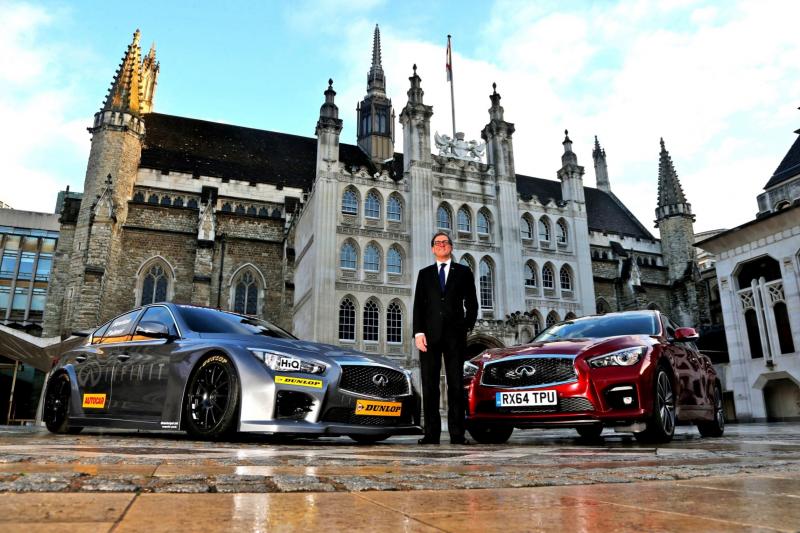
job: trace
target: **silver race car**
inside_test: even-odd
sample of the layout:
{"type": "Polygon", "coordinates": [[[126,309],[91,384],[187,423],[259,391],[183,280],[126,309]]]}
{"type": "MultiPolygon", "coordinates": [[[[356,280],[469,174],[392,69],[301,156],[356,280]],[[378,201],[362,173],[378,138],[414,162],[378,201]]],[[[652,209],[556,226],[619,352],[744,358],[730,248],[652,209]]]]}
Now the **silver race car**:
{"type": "Polygon", "coordinates": [[[267,322],[233,313],[192,306],[161,303],[132,310],[97,328],[83,344],[64,353],[51,372],[46,388],[43,418],[49,430],[56,433],[76,433],[84,427],[102,427],[183,430],[198,438],[217,439],[236,432],[347,436],[361,443],[377,442],[393,435],[421,433],[419,395],[413,387],[410,373],[389,360],[338,347],[299,340],[287,332],[267,322]]]}

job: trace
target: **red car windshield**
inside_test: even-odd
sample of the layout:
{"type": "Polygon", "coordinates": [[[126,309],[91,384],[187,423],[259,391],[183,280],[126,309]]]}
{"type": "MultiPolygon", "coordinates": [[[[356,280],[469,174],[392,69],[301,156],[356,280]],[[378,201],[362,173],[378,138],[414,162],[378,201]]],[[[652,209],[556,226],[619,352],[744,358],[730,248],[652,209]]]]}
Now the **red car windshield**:
{"type": "Polygon", "coordinates": [[[659,330],[656,314],[614,314],[608,315],[587,317],[567,321],[551,326],[538,335],[533,341],[538,342],[549,341],[561,339],[598,338],[625,335],[657,335],[659,330]]]}

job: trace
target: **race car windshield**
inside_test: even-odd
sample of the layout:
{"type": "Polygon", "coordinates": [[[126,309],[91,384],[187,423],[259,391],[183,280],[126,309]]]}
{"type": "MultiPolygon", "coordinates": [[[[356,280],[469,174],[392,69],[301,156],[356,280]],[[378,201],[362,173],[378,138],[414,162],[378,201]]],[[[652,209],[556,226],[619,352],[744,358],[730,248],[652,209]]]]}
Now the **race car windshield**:
{"type": "Polygon", "coordinates": [[[211,333],[245,335],[259,335],[278,338],[295,339],[293,335],[275,325],[263,320],[217,310],[195,307],[180,307],[180,312],[190,330],[200,333],[211,333]]]}
{"type": "Polygon", "coordinates": [[[538,335],[534,340],[536,342],[549,341],[561,339],[598,338],[625,335],[658,335],[658,326],[656,316],[652,314],[634,314],[626,315],[609,315],[576,319],[567,321],[551,326],[538,335]]]}

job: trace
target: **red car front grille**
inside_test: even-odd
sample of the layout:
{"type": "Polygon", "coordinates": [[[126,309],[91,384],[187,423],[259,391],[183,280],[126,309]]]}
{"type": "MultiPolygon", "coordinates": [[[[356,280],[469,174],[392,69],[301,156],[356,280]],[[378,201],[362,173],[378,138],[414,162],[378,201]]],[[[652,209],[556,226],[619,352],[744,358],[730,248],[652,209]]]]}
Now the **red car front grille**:
{"type": "Polygon", "coordinates": [[[485,386],[510,387],[524,387],[563,383],[577,380],[577,374],[574,367],[574,360],[570,357],[532,357],[530,358],[517,358],[509,360],[503,360],[485,365],[481,382],[485,386]]]}
{"type": "Polygon", "coordinates": [[[476,412],[483,414],[497,413],[502,414],[525,414],[548,413],[568,413],[594,411],[594,407],[588,399],[581,397],[570,397],[566,398],[560,398],[557,405],[551,406],[543,406],[531,407],[525,406],[503,407],[497,407],[494,400],[488,400],[480,401],[477,406],[476,412]]]}

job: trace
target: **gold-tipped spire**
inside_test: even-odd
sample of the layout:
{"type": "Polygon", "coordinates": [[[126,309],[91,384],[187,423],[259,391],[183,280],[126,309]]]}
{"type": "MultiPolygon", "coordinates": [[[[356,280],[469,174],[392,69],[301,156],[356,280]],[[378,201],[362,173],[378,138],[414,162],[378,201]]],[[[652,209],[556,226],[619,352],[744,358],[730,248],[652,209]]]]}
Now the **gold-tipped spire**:
{"type": "Polygon", "coordinates": [[[133,41],[128,47],[119,68],[116,73],[109,92],[102,109],[104,111],[116,111],[137,114],[141,112],[140,102],[142,98],[141,57],[140,39],[141,34],[138,28],[133,35],[133,41]]]}

